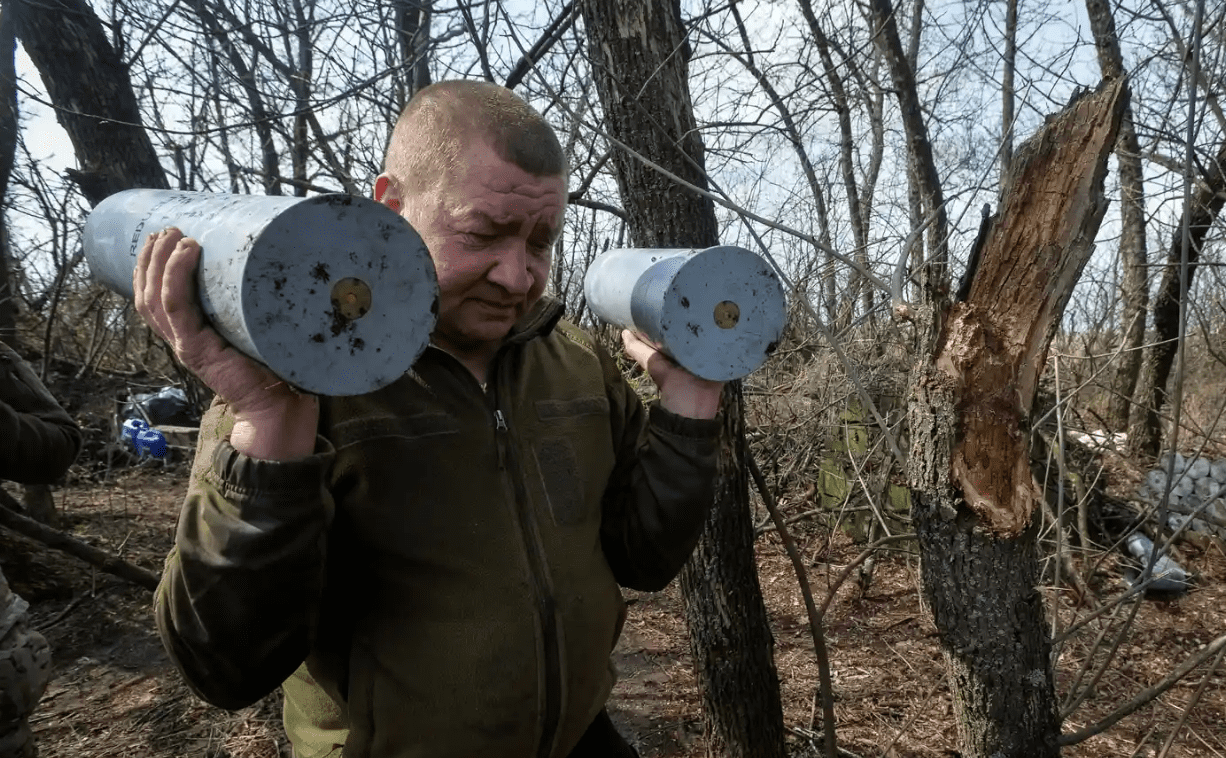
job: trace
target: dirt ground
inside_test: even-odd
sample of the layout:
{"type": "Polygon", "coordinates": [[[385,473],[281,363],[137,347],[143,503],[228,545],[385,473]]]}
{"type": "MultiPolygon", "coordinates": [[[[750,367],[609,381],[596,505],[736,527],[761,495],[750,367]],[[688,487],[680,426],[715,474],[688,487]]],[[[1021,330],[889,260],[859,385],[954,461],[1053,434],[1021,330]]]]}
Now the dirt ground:
{"type": "MultiPolygon", "coordinates": [[[[46,635],[54,652],[54,678],[32,720],[43,758],[173,758],[270,758],[289,755],[275,694],[256,706],[232,714],[204,704],[188,691],[166,659],[153,627],[148,592],[7,532],[0,541],[4,569],[15,589],[32,602],[33,625],[46,635]]],[[[866,592],[850,580],[839,591],[825,619],[836,700],[839,746],[860,756],[956,756],[956,730],[944,668],[933,629],[917,602],[915,559],[903,552],[883,557],[866,592]]],[[[610,711],[646,758],[705,755],[701,711],[676,584],[657,594],[630,593],[630,617],[616,656],[622,675],[610,711]]],[[[1066,733],[1090,725],[1161,678],[1196,648],[1226,632],[1226,556],[1219,542],[1183,547],[1180,556],[1197,575],[1196,589],[1175,601],[1145,601],[1110,670],[1094,685],[1092,694],[1064,725],[1066,733]]],[[[78,537],[156,573],[171,543],[176,515],[185,488],[186,464],[166,467],[153,463],[124,470],[107,482],[60,488],[55,493],[64,528],[78,537]]],[[[798,584],[776,535],[767,533],[757,541],[762,586],[771,617],[786,718],[796,755],[811,755],[812,700],[819,679],[798,584]]],[[[1156,756],[1206,676],[1203,665],[1176,686],[1105,733],[1065,750],[1066,756],[1156,756]]],[[[1168,756],[1226,756],[1226,664],[1210,679],[1168,756]]],[[[800,522],[794,532],[809,565],[809,577],[820,602],[830,582],[861,549],[842,534],[800,522]]],[[[1059,692],[1065,693],[1101,627],[1092,623],[1063,646],[1059,660],[1059,692]]],[[[1090,585],[1103,601],[1125,589],[1112,556],[1091,571],[1090,585]]],[[[1060,593],[1062,629],[1077,612],[1066,593],[1060,593]]]]}

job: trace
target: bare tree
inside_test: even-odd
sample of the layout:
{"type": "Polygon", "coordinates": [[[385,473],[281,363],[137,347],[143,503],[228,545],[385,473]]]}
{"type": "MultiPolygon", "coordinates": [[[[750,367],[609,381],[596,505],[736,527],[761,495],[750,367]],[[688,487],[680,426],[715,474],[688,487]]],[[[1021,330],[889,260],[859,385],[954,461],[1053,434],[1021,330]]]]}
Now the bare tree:
{"type": "Polygon", "coordinates": [[[397,77],[397,101],[400,108],[416,93],[431,83],[429,67],[429,40],[432,17],[432,0],[390,0],[394,12],[395,26],[400,40],[404,70],[397,77]]]}
{"type": "Polygon", "coordinates": [[[13,283],[11,274],[12,264],[7,216],[2,210],[7,200],[7,190],[16,154],[18,133],[17,81],[14,61],[16,42],[12,13],[10,9],[0,6],[0,340],[11,344],[15,335],[16,319],[16,288],[13,283]]]}
{"type": "Polygon", "coordinates": [[[1106,208],[1102,187],[1108,154],[1115,142],[1126,96],[1119,81],[1110,81],[1094,94],[1073,103],[1019,149],[1007,181],[1003,202],[974,273],[967,302],[949,306],[938,296],[925,298],[919,329],[933,338],[922,347],[912,384],[910,478],[914,495],[913,517],[920,541],[923,590],[936,623],[951,677],[962,752],[970,756],[1058,756],[1059,720],[1055,701],[1050,644],[1041,597],[1038,592],[1037,507],[1043,496],[1031,475],[1024,425],[1031,410],[1048,348],[1075,284],[1092,251],[1091,243],[1106,208]],[[1008,280],[1011,298],[997,296],[1008,280]]]}
{"type": "MultiPolygon", "coordinates": [[[[1108,418],[1120,428],[1127,426],[1132,399],[1140,371],[1148,302],[1148,261],[1144,199],[1143,170],[1140,144],[1134,126],[1132,109],[1130,104],[1125,110],[1116,152],[1120,180],[1121,212],[1121,234],[1119,246],[1119,262],[1123,274],[1120,293],[1123,305],[1121,320],[1123,344],[1108,410],[1108,418]]],[[[1122,79],[1126,76],[1118,37],[1110,4],[1102,0],[1085,0],[1103,77],[1122,79]]]]}
{"type": "Polygon", "coordinates": [[[1181,346],[1180,313],[1181,293],[1190,293],[1199,260],[1209,231],[1216,221],[1226,200],[1226,138],[1205,168],[1195,190],[1185,207],[1181,221],[1169,244],[1162,278],[1154,302],[1155,341],[1146,352],[1144,373],[1145,379],[1141,386],[1147,403],[1137,414],[1130,431],[1129,445],[1132,450],[1157,457],[1162,437],[1161,412],[1167,398],[1167,384],[1176,355],[1181,346]],[[1181,275],[1185,244],[1187,267],[1185,280],[1181,275]]]}
{"type": "Polygon", "coordinates": [[[72,141],[80,167],[69,172],[92,205],[115,192],[134,187],[166,188],[166,176],[144,126],[136,98],[126,73],[127,67],[107,37],[97,16],[86,0],[5,0],[4,13],[13,12],[18,38],[38,69],[53,103],[57,106],[56,115],[72,141]]]}
{"type": "MultiPolygon", "coordinates": [[[[678,5],[660,0],[583,0],[582,7],[589,48],[589,62],[604,111],[605,132],[623,148],[613,154],[617,180],[634,244],[645,247],[707,247],[720,243],[714,208],[709,198],[678,190],[671,179],[648,165],[647,160],[706,190],[703,144],[695,127],[688,80],[689,43],[685,39],[678,5]]],[[[703,702],[709,755],[785,756],[779,684],[773,661],[773,642],[757,576],[744,451],[744,408],[739,383],[728,384],[723,400],[724,435],[716,503],[694,555],[681,572],[681,585],[703,702]]]]}

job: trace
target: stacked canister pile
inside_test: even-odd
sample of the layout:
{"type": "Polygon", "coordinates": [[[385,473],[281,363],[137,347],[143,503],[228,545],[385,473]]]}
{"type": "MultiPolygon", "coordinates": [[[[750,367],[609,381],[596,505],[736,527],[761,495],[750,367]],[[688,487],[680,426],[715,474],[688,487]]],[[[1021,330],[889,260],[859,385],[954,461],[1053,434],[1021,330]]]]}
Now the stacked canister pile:
{"type": "Polygon", "coordinates": [[[1187,521],[1187,529],[1226,538],[1226,459],[1211,460],[1203,457],[1187,458],[1178,453],[1167,452],[1160,458],[1159,467],[1148,473],[1138,492],[1138,498],[1157,505],[1171,480],[1169,502],[1170,526],[1175,529],[1187,521]],[[1168,476],[1173,458],[1173,478],[1168,476]]]}

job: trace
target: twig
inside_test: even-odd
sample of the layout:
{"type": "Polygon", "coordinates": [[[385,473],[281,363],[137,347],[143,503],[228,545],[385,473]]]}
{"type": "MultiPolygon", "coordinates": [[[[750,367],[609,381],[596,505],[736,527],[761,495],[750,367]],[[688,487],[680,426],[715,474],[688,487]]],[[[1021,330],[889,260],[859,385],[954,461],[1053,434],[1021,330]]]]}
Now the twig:
{"type": "MultiPolygon", "coordinates": [[[[870,505],[842,508],[817,508],[804,511],[786,518],[784,523],[789,526],[813,516],[837,510],[840,515],[874,510],[870,505]]],[[[777,527],[772,523],[766,523],[755,527],[755,538],[763,534],[775,531],[777,527]]]]}
{"type": "Polygon", "coordinates": [[[105,571],[151,591],[156,590],[159,580],[158,576],[144,569],[140,568],[102,550],[19,514],[17,510],[21,506],[6,492],[0,489],[0,525],[80,559],[105,571]]]}
{"type": "MultiPolygon", "coordinates": [[[[1095,606],[1099,602],[1096,594],[1086,583],[1082,576],[1076,570],[1068,553],[1057,548],[1056,559],[1056,566],[1062,566],[1079,594],[1081,601],[1090,600],[1095,606]]],[[[1053,521],[1056,530],[1061,537],[1057,541],[1058,545],[1063,543],[1063,527],[1044,497],[1040,502],[1045,516],[1053,521]]],[[[1061,638],[1058,628],[1053,623],[1053,639],[1061,638]]],[[[1060,585],[1059,576],[1057,576],[1054,586],[1058,589],[1060,585]]]]}
{"type": "MultiPolygon", "coordinates": [[[[1058,593],[1060,585],[1060,575],[1063,561],[1066,557],[1063,547],[1064,486],[1067,475],[1065,463],[1065,438],[1063,424],[1063,411],[1057,410],[1056,415],[1057,435],[1058,445],[1056,449],[1056,458],[1058,470],[1057,485],[1057,507],[1054,515],[1056,560],[1053,567],[1055,577],[1054,586],[1058,593]]],[[[1053,357],[1055,378],[1056,408],[1061,409],[1059,356],[1053,357]]],[[[1060,618],[1058,595],[1053,595],[1052,638],[1058,634],[1060,618]]],[[[1045,494],[1041,500],[1044,510],[1051,510],[1045,494]]]]}
{"type": "Polygon", "coordinates": [[[832,686],[828,656],[822,626],[822,617],[816,607],[801,556],[776,506],[774,499],[750,450],[745,446],[745,458],[748,469],[775,524],[796,574],[807,613],[819,669],[819,678],[823,707],[823,733],[827,758],[838,758],[839,754],[836,742],[832,686]]]}
{"type": "Polygon", "coordinates": [[[916,539],[916,533],[906,533],[886,536],[870,544],[865,550],[843,569],[829,589],[827,596],[820,609],[823,615],[834,598],[842,584],[847,579],[851,572],[868,558],[878,549],[887,544],[916,539]]]}
{"type": "Polygon", "coordinates": [[[1185,725],[1194,707],[1200,700],[1207,686],[1212,678],[1226,651],[1226,646],[1223,646],[1218,652],[1189,703],[1185,706],[1178,722],[1169,734],[1165,743],[1156,758],[1165,758],[1179,733],[1185,725]]]}
{"type": "Polygon", "coordinates": [[[1222,635],[1207,645],[1199,652],[1187,660],[1156,685],[1140,693],[1127,703],[1098,722],[1077,732],[1062,734],[1057,742],[1061,746],[1074,745],[1105,731],[1121,720],[1147,704],[1162,694],[1197,666],[1226,647],[1226,635],[1222,635]]]}
{"type": "MultiPolygon", "coordinates": [[[[879,506],[873,497],[873,492],[864,477],[863,472],[869,461],[870,453],[866,451],[866,456],[862,464],[856,461],[850,436],[847,429],[848,423],[844,421],[844,434],[847,441],[847,456],[851,461],[853,469],[861,486],[872,513],[876,520],[887,535],[891,533],[879,506]]],[[[894,463],[893,459],[889,460],[882,465],[882,474],[884,487],[881,494],[883,501],[888,492],[889,480],[889,472],[894,463]]]]}
{"type": "Polygon", "coordinates": [[[96,592],[83,592],[77,597],[66,607],[44,624],[39,625],[37,629],[40,633],[44,633],[60,623],[87,599],[95,598],[106,592],[110,585],[108,585],[96,592]]]}
{"type": "Polygon", "coordinates": [[[945,683],[945,678],[938,678],[926,695],[924,699],[916,710],[900,728],[888,745],[882,750],[881,754],[882,758],[886,757],[897,742],[910,728],[917,719],[923,714],[936,691],[945,683]]]}
{"type": "MultiPolygon", "coordinates": [[[[788,731],[809,741],[810,745],[815,748],[817,747],[816,743],[817,733],[812,730],[798,727],[786,727],[788,731]]],[[[837,754],[839,758],[861,758],[858,754],[841,747],[837,748],[837,754]]]]}
{"type": "MultiPolygon", "coordinates": [[[[1068,718],[1090,693],[1096,690],[1098,683],[1109,669],[1121,645],[1132,625],[1143,600],[1143,596],[1139,596],[1130,608],[1128,616],[1123,622],[1117,636],[1113,640],[1101,665],[1088,684],[1078,693],[1070,692],[1065,705],[1060,708],[1060,716],[1062,720],[1068,718]]],[[[1087,656],[1085,667],[1090,668],[1101,644],[1103,636],[1101,634],[1087,656]]]]}

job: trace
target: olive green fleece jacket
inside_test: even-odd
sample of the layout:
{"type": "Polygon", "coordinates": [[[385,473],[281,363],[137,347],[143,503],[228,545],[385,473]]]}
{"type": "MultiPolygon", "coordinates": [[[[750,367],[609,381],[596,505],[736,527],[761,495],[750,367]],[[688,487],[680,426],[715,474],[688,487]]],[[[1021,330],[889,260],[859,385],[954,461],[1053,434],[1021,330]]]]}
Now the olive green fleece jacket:
{"type": "Polygon", "coordinates": [[[610,660],[625,614],[619,586],[655,591],[670,582],[693,549],[714,496],[717,423],[643,408],[611,357],[561,317],[561,306],[547,301],[530,314],[500,350],[485,390],[457,360],[435,347],[428,348],[409,374],[382,390],[358,397],[322,398],[316,453],[303,460],[278,463],[249,459],[225,441],[233,422],[220,404],[207,413],[178,532],[156,598],[156,619],[166,648],[198,695],[223,708],[243,708],[284,683],[285,723],[297,757],[408,758],[566,756],[604,705],[615,679],[610,660]]]}
{"type": "Polygon", "coordinates": [[[0,341],[0,478],[28,484],[51,484],[63,476],[78,454],[82,444],[82,433],[77,425],[18,354],[7,345],[0,341]]]}

